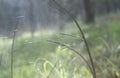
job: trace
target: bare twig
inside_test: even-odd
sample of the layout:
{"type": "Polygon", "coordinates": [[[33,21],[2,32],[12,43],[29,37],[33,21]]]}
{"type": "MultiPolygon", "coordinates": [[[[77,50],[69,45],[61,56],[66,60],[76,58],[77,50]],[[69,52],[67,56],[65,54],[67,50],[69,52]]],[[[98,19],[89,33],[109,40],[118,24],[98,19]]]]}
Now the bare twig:
{"type": "Polygon", "coordinates": [[[84,42],[86,46],[86,47],[89,57],[91,63],[92,69],[93,73],[92,71],[93,78],[96,78],[96,73],[94,64],[92,56],[90,51],[89,46],[86,39],[84,34],[78,22],[77,21],[70,13],[67,9],[61,6],[61,4],[60,4],[55,0],[49,0],[52,1],[59,7],[60,11],[61,11],[68,15],[74,22],[78,28],[82,36],[84,42]]]}

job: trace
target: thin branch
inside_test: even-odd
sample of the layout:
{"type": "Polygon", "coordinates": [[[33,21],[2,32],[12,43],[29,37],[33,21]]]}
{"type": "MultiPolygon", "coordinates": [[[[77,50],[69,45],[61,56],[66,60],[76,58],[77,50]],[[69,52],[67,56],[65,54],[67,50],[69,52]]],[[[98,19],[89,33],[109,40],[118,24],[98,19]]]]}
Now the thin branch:
{"type": "Polygon", "coordinates": [[[76,19],[72,16],[68,10],[60,5],[56,0],[49,0],[52,1],[60,8],[61,12],[62,11],[70,17],[74,22],[78,28],[82,36],[84,42],[86,46],[86,47],[89,57],[93,71],[92,74],[93,74],[93,78],[96,78],[96,73],[94,64],[92,56],[90,51],[89,46],[86,39],[84,34],[79,24],[76,19]]]}
{"type": "Polygon", "coordinates": [[[93,73],[92,69],[88,62],[87,61],[82,55],[83,54],[81,54],[77,51],[71,47],[66,45],[66,44],[61,43],[56,41],[48,40],[50,42],[63,46],[71,50],[77,54],[82,58],[89,68],[92,73],[93,73]]]}
{"type": "Polygon", "coordinates": [[[13,58],[14,60],[13,55],[13,51],[15,43],[15,38],[17,29],[18,21],[20,20],[17,19],[15,23],[14,28],[12,40],[11,49],[10,51],[11,55],[11,65],[10,63],[11,67],[10,66],[11,70],[11,78],[13,78],[13,62],[14,64],[13,58]]]}

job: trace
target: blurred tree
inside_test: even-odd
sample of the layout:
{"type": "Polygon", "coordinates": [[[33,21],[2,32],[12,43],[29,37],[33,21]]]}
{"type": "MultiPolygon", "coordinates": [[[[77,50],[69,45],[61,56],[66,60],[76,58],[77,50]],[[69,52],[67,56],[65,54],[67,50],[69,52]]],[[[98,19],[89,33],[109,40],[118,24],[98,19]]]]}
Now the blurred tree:
{"type": "Polygon", "coordinates": [[[106,12],[109,13],[112,11],[112,5],[110,0],[105,0],[106,12]]]}
{"type": "Polygon", "coordinates": [[[64,4],[65,0],[57,0],[59,1],[55,0],[49,0],[48,3],[53,9],[56,9],[56,14],[57,12],[56,17],[59,31],[62,31],[64,28],[65,23],[66,19],[67,16],[65,15],[64,11],[65,10],[60,7],[66,8],[64,6],[64,4]]]}
{"type": "MultiPolygon", "coordinates": [[[[58,18],[57,16],[58,20],[59,29],[61,32],[64,28],[65,23],[65,19],[64,10],[63,13],[61,9],[59,9],[58,10],[58,18]]],[[[64,7],[64,3],[63,5],[64,1],[65,0],[58,0],[57,2],[62,6],[64,7]]],[[[57,7],[59,8],[59,6],[57,7]]]]}
{"type": "MultiPolygon", "coordinates": [[[[76,20],[77,18],[77,17],[81,12],[83,9],[82,4],[81,6],[82,0],[66,0],[65,4],[65,8],[69,11],[73,18],[74,17],[76,20]]],[[[69,16],[67,20],[72,20],[69,18],[69,16]]]]}
{"type": "Polygon", "coordinates": [[[0,28],[1,26],[0,31],[0,33],[2,33],[1,30],[2,32],[1,27],[2,29],[3,24],[2,19],[2,7],[1,9],[2,5],[2,0],[0,0],[0,19],[1,17],[0,22],[0,28]]]}
{"type": "Polygon", "coordinates": [[[92,0],[83,0],[84,4],[85,12],[85,21],[86,23],[90,23],[95,21],[95,13],[93,7],[92,0]]]}
{"type": "Polygon", "coordinates": [[[32,37],[34,37],[34,33],[36,28],[35,18],[34,13],[34,3],[33,5],[34,1],[33,0],[29,0],[30,5],[28,6],[30,6],[29,9],[29,16],[30,28],[32,30],[30,30],[32,37]]]}
{"type": "Polygon", "coordinates": [[[120,10],[120,0],[109,0],[109,3],[111,6],[112,11],[115,12],[119,10],[120,10]]]}
{"type": "MultiPolygon", "coordinates": [[[[86,23],[94,22],[95,11],[94,13],[93,2],[92,2],[93,0],[62,0],[63,3],[60,3],[60,4],[65,4],[61,6],[65,7],[75,19],[77,19],[78,15],[82,16],[85,20],[84,20],[86,23]],[[83,14],[83,13],[85,13],[83,14]],[[84,5],[83,4],[84,4],[84,5]],[[84,11],[84,12],[83,12],[84,11]]],[[[71,21],[71,19],[69,18],[69,16],[68,17],[66,16],[68,18],[67,20],[71,21]]]]}
{"type": "Polygon", "coordinates": [[[1,6],[0,4],[1,8],[0,6],[1,10],[1,19],[0,17],[1,22],[0,20],[1,24],[0,23],[1,28],[0,35],[5,36],[6,36],[10,37],[12,34],[13,29],[14,27],[13,28],[15,21],[16,23],[16,19],[17,15],[19,9],[17,5],[18,5],[19,1],[14,1],[14,5],[11,4],[13,3],[9,3],[8,1],[8,4],[5,0],[1,0],[1,6]],[[14,7],[15,4],[16,7],[14,7]]]}
{"type": "MultiPolygon", "coordinates": [[[[24,17],[24,25],[25,31],[29,31],[30,30],[33,35],[35,30],[36,30],[36,26],[40,25],[41,27],[45,26],[47,27],[51,25],[51,26],[55,26],[55,25],[57,22],[58,19],[59,27],[60,30],[64,29],[64,26],[65,22],[70,22],[72,21],[70,17],[69,19],[69,16],[64,14],[64,12],[60,10],[60,8],[53,3],[51,3],[52,8],[48,6],[49,1],[53,2],[51,1],[53,0],[20,0],[20,2],[19,2],[16,0],[0,0],[0,25],[1,29],[0,30],[0,34],[9,35],[10,32],[13,31],[13,25],[15,22],[15,17],[20,16],[18,15],[23,15],[24,17]],[[56,10],[54,9],[53,11],[53,8],[56,8],[56,10]]],[[[94,21],[95,14],[100,15],[98,14],[103,14],[113,12],[119,12],[120,10],[120,0],[56,0],[58,3],[68,10],[71,15],[76,19],[80,17],[81,17],[85,18],[85,22],[87,23],[91,22],[95,22],[94,21]],[[96,5],[94,8],[94,1],[96,5]]]]}

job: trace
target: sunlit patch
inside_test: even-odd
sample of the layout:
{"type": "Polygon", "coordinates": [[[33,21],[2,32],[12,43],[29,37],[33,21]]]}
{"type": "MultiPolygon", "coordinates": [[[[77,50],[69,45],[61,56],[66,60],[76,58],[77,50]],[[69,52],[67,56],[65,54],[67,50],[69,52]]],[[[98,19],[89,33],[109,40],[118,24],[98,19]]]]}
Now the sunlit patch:
{"type": "Polygon", "coordinates": [[[0,39],[0,46],[3,45],[3,40],[0,39]]]}
{"type": "Polygon", "coordinates": [[[33,36],[35,37],[46,36],[55,34],[57,32],[54,30],[46,29],[42,29],[42,30],[34,32],[34,34],[30,33],[32,32],[27,32],[23,34],[20,38],[29,38],[33,36]]]}
{"type": "Polygon", "coordinates": [[[0,46],[6,45],[10,45],[11,44],[11,40],[9,38],[5,37],[0,37],[0,46]]]}
{"type": "Polygon", "coordinates": [[[36,32],[35,31],[34,36],[39,37],[40,35],[40,33],[39,32],[36,32]]]}
{"type": "Polygon", "coordinates": [[[30,38],[31,36],[31,34],[29,33],[24,33],[22,36],[22,38],[30,38]]]}
{"type": "Polygon", "coordinates": [[[39,33],[39,36],[47,35],[51,35],[55,33],[55,30],[43,29],[44,30],[41,30],[37,33],[39,33]]]}

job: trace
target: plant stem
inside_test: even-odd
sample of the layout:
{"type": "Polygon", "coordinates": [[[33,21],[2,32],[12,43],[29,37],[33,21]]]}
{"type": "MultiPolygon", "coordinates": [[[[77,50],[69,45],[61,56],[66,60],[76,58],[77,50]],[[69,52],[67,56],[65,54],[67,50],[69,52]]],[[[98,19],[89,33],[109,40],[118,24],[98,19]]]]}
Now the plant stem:
{"type": "Polygon", "coordinates": [[[71,15],[69,11],[68,11],[63,7],[55,0],[50,0],[52,1],[58,6],[60,10],[67,14],[74,22],[78,28],[81,34],[86,47],[88,54],[91,64],[93,70],[92,75],[93,73],[93,78],[97,78],[96,75],[95,67],[94,64],[92,56],[90,51],[89,46],[86,39],[84,34],[79,24],[75,18],[71,15]]]}
{"type": "Polygon", "coordinates": [[[90,65],[84,57],[85,56],[81,56],[83,55],[81,54],[77,51],[71,47],[66,45],[66,44],[61,43],[56,41],[48,40],[49,42],[53,42],[54,43],[65,47],[71,50],[80,56],[87,65],[92,73],[93,73],[92,69],[90,65]]]}
{"type": "Polygon", "coordinates": [[[15,38],[17,29],[18,19],[17,20],[15,24],[13,34],[11,47],[11,53],[10,51],[11,55],[11,68],[10,66],[11,72],[11,78],[15,78],[13,76],[13,63],[14,63],[13,59],[14,59],[13,55],[13,51],[15,43],[15,38]]]}

